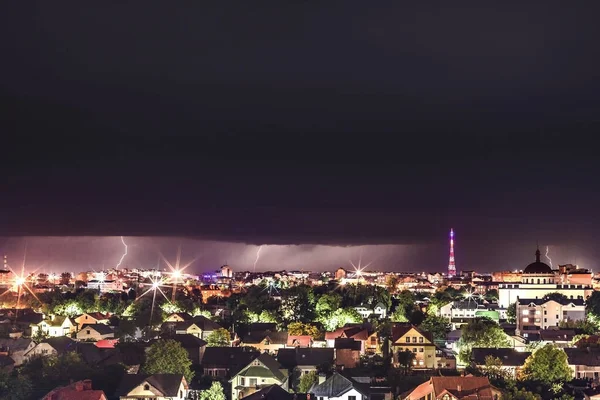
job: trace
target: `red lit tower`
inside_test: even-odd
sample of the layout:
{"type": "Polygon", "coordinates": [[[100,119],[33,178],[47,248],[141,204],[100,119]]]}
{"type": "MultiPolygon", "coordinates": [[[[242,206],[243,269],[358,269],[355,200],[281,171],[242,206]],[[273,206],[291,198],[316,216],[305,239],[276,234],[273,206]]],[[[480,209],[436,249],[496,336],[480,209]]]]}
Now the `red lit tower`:
{"type": "Polygon", "coordinates": [[[454,233],[452,228],[450,231],[450,249],[449,258],[448,273],[448,277],[451,278],[455,276],[456,276],[456,270],[454,252],[454,233]]]}

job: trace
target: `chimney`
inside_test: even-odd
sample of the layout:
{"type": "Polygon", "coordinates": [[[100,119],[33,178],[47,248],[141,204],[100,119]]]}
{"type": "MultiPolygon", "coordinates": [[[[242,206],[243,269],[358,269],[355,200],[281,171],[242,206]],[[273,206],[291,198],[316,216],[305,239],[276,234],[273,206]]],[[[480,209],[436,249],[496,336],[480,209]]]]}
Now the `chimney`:
{"type": "Polygon", "coordinates": [[[459,385],[461,384],[457,385],[457,390],[460,394],[461,390],[461,385],[459,385]]]}
{"type": "Polygon", "coordinates": [[[79,381],[75,383],[75,389],[77,392],[81,392],[84,391],[84,383],[83,381],[79,381]]]}
{"type": "Polygon", "coordinates": [[[322,373],[318,375],[318,384],[322,384],[326,379],[326,375],[322,373]]]}
{"type": "Polygon", "coordinates": [[[92,381],[89,379],[87,379],[83,381],[84,390],[92,390],[92,381]]]}

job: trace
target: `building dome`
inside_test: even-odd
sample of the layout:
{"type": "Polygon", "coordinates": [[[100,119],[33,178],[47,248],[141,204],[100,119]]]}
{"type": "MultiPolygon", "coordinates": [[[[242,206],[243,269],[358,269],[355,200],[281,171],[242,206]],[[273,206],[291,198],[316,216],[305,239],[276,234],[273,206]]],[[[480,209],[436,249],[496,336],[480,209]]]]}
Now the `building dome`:
{"type": "Polygon", "coordinates": [[[551,267],[544,263],[540,261],[540,253],[539,249],[537,249],[536,254],[536,260],[535,262],[530,264],[524,269],[523,273],[528,274],[553,274],[551,267]]]}

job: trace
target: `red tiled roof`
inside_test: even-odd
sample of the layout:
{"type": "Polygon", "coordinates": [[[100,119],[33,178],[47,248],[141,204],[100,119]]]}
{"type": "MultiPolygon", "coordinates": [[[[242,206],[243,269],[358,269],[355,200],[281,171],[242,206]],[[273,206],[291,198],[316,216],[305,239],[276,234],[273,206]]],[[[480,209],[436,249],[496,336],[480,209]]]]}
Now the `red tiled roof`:
{"type": "Polygon", "coordinates": [[[295,346],[297,345],[303,347],[309,347],[312,341],[312,337],[308,335],[291,335],[293,336],[288,336],[287,345],[288,346],[295,346]]]}
{"type": "Polygon", "coordinates": [[[96,347],[101,348],[114,348],[117,343],[118,345],[119,339],[102,339],[104,340],[100,340],[95,343],[96,347]]]}
{"type": "Polygon", "coordinates": [[[368,339],[369,335],[368,330],[360,327],[344,327],[336,330],[332,332],[325,332],[325,340],[333,340],[337,338],[352,338],[356,340],[364,341],[368,339]]]}
{"type": "Polygon", "coordinates": [[[42,400],[46,400],[50,399],[55,400],[107,400],[105,393],[101,390],[91,390],[91,381],[79,381],[68,386],[56,388],[52,391],[42,398],[42,400]]]}
{"type": "Polygon", "coordinates": [[[487,377],[461,376],[454,377],[433,377],[428,381],[416,387],[406,398],[411,400],[423,398],[433,390],[433,394],[438,397],[446,391],[459,399],[493,399],[492,387],[487,377]]]}

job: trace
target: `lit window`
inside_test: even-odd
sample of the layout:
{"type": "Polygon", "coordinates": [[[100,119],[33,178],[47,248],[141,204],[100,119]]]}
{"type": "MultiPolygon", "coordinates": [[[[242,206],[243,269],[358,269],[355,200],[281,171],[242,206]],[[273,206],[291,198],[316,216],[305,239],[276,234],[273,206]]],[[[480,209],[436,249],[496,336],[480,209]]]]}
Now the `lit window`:
{"type": "Polygon", "coordinates": [[[523,322],[529,322],[529,318],[523,318],[523,322]]]}
{"type": "Polygon", "coordinates": [[[523,312],[523,315],[528,315],[529,311],[527,310],[523,310],[522,314],[523,312]]]}

